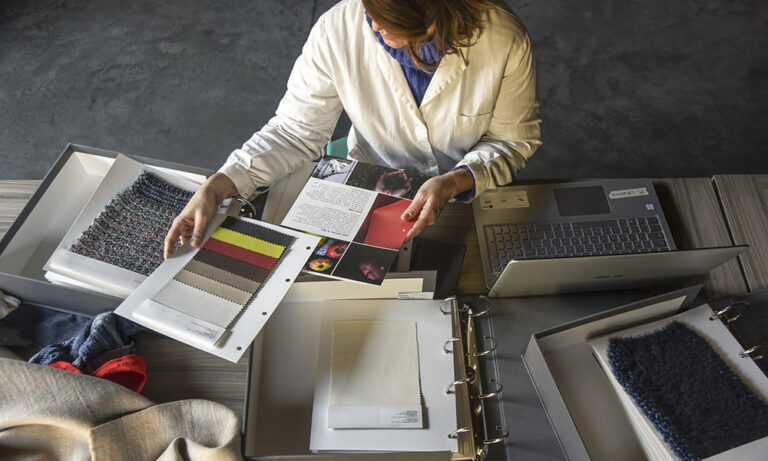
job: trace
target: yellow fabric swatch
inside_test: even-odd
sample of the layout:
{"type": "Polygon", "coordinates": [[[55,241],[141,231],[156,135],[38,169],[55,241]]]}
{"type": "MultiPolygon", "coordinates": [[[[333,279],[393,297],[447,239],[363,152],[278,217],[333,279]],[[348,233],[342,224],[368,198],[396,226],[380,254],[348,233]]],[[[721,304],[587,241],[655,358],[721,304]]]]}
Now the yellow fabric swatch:
{"type": "Polygon", "coordinates": [[[279,245],[249,236],[219,226],[212,234],[211,238],[258,253],[278,259],[279,259],[285,249],[284,246],[279,245]]]}

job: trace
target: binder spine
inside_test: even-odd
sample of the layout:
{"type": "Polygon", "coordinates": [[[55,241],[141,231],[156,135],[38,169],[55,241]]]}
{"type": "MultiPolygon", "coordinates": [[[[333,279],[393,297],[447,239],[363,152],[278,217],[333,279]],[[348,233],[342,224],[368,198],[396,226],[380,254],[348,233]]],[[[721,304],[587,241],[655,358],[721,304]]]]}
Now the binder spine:
{"type": "Polygon", "coordinates": [[[460,303],[455,296],[444,299],[439,308],[443,314],[452,316],[453,327],[453,337],[446,340],[443,346],[444,352],[453,354],[456,373],[456,379],[446,387],[446,394],[455,394],[457,406],[457,430],[447,436],[458,440],[460,455],[470,459],[481,460],[485,458],[491,445],[505,442],[509,433],[501,426],[495,426],[492,434],[486,423],[484,402],[493,399],[500,398],[503,387],[499,380],[494,378],[488,381],[496,387],[489,392],[483,392],[480,378],[479,359],[493,353],[499,344],[493,336],[482,335],[482,350],[478,350],[478,339],[475,326],[475,320],[490,314],[490,303],[487,297],[481,296],[482,309],[475,313],[468,304],[460,303]]]}

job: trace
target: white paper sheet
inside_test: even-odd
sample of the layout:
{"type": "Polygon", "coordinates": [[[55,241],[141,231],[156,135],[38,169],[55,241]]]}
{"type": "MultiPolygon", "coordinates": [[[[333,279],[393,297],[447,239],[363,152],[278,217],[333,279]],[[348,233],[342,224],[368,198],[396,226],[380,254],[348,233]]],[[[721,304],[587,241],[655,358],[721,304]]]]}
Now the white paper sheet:
{"type": "Polygon", "coordinates": [[[379,193],[315,178],[309,178],[306,185],[283,221],[281,225],[293,228],[343,241],[352,241],[359,230],[376,198],[379,193]]]}

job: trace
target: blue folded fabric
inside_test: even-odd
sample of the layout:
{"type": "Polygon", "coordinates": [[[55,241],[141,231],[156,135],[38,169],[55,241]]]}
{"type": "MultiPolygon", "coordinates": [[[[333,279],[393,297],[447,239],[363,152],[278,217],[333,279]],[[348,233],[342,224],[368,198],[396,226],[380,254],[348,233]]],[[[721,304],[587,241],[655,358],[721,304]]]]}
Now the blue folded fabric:
{"type": "Polygon", "coordinates": [[[768,435],[768,405],[742,382],[704,338],[679,322],[674,322],[663,328],[641,337],[613,338],[609,340],[608,355],[615,377],[660,433],[675,453],[684,461],[700,460],[768,435]]]}
{"type": "Polygon", "coordinates": [[[70,363],[85,373],[91,372],[87,365],[96,358],[107,352],[132,345],[134,336],[138,329],[137,325],[111,312],[107,312],[98,315],[77,335],[65,341],[45,347],[32,357],[28,362],[46,365],[63,360],[70,363]]]}
{"type": "Polygon", "coordinates": [[[64,341],[80,333],[91,320],[87,317],[58,311],[51,309],[24,304],[15,309],[4,318],[0,320],[0,346],[18,346],[25,345],[30,343],[40,347],[64,341]],[[22,338],[27,342],[22,342],[22,338]]]}

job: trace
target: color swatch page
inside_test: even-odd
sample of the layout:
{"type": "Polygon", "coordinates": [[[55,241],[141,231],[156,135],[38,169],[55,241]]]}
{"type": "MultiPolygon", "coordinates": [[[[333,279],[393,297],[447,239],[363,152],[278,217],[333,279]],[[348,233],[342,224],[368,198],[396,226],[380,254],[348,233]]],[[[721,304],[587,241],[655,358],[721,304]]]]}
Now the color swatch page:
{"type": "Polygon", "coordinates": [[[179,272],[152,297],[154,301],[190,316],[221,328],[227,328],[267,281],[283,255],[295,238],[289,235],[232,217],[227,217],[179,272]]]}

